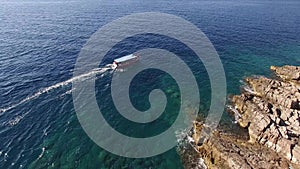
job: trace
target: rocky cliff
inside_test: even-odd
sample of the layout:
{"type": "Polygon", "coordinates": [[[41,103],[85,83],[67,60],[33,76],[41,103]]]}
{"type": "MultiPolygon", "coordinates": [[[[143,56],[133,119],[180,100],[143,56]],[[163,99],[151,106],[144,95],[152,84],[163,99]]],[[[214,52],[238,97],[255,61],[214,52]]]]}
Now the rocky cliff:
{"type": "Polygon", "coordinates": [[[199,122],[195,122],[192,134],[195,142],[195,147],[200,155],[204,160],[208,168],[241,168],[245,169],[249,168],[300,168],[300,77],[300,67],[292,66],[288,66],[278,67],[272,66],[271,69],[277,77],[271,78],[256,76],[245,78],[245,84],[242,88],[242,94],[230,97],[229,111],[233,114],[237,123],[240,127],[245,128],[249,136],[246,138],[240,138],[238,134],[231,134],[225,133],[220,130],[215,131],[202,145],[196,143],[199,139],[199,134],[204,126],[199,122]]]}

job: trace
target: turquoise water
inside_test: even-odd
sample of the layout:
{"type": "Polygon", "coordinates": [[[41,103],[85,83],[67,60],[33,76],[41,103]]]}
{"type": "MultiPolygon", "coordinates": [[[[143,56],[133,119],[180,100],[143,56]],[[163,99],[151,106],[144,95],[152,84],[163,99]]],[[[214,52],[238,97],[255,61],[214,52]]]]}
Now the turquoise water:
{"type": "MultiPolygon", "coordinates": [[[[128,0],[98,1],[16,1],[4,1],[0,1],[0,143],[0,168],[149,168],[170,168],[174,169],[183,167],[178,154],[175,148],[161,155],[144,159],[133,159],[116,156],[100,148],[89,139],[80,126],[75,114],[71,92],[71,83],[67,80],[72,78],[72,71],[80,50],[90,36],[102,26],[113,20],[131,13],[152,11],[170,13],[181,17],[193,23],[205,33],[217,49],[225,69],[226,73],[228,93],[238,93],[241,79],[246,76],[256,74],[270,76],[269,65],[282,65],[287,64],[300,65],[300,2],[294,1],[181,1],[168,0],[164,1],[128,0]]],[[[147,79],[143,76],[137,77],[135,87],[139,87],[139,83],[143,82],[143,87],[139,88],[139,93],[132,93],[133,103],[140,109],[147,109],[146,97],[151,87],[159,87],[165,90],[171,101],[166,113],[159,122],[151,126],[136,126],[118,116],[108,98],[101,100],[102,96],[109,96],[109,88],[105,86],[109,83],[109,73],[97,79],[96,90],[98,101],[107,111],[107,119],[118,131],[137,137],[146,137],[160,133],[170,125],[176,117],[176,112],[180,96],[176,86],[170,78],[157,72],[148,72],[147,79]],[[155,78],[158,83],[152,83],[155,78]],[[148,131],[145,135],[144,130],[148,131]]],[[[131,53],[144,47],[157,47],[167,49],[177,54],[189,64],[196,76],[197,81],[200,87],[201,103],[200,109],[203,114],[207,113],[210,101],[210,87],[205,69],[200,61],[194,60],[193,54],[179,43],[171,39],[153,35],[142,35],[138,37],[126,39],[112,50],[107,59],[107,64],[116,56],[120,56],[131,53]]],[[[230,118],[224,114],[224,123],[230,124],[230,118]]]]}

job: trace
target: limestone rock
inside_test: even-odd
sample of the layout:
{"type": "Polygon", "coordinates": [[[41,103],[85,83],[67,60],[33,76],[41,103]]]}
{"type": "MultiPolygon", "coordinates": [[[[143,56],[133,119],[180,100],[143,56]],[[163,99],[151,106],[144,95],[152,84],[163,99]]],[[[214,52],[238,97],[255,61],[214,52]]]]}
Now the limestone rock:
{"type": "Polygon", "coordinates": [[[300,91],[298,87],[295,83],[291,83],[291,81],[299,81],[300,73],[300,68],[293,66],[286,66],[282,67],[271,67],[271,69],[275,71],[276,75],[282,79],[272,79],[264,77],[252,77],[246,78],[247,88],[248,90],[244,92],[240,95],[234,96],[230,99],[233,105],[242,116],[237,120],[241,127],[248,127],[248,130],[251,142],[258,143],[278,153],[295,164],[300,165],[299,151],[300,123],[300,91]],[[294,148],[296,152],[293,152],[294,148]]]}
{"type": "Polygon", "coordinates": [[[300,81],[300,67],[295,66],[291,66],[288,65],[280,67],[273,66],[272,65],[270,69],[274,71],[278,77],[279,76],[281,79],[288,80],[293,80],[300,81]]]}
{"type": "MultiPolygon", "coordinates": [[[[250,143],[246,140],[242,140],[237,137],[239,136],[232,135],[228,135],[225,133],[219,131],[215,131],[208,140],[207,140],[201,145],[196,146],[200,155],[204,159],[206,166],[210,169],[220,169],[218,168],[227,169],[251,169],[255,168],[270,169],[268,168],[277,169],[288,169],[292,164],[286,159],[279,155],[275,152],[259,144],[254,144],[250,143]]],[[[200,135],[201,130],[196,129],[195,136],[200,135]]],[[[198,127],[198,129],[202,128],[203,127],[198,127]]]]}
{"type": "Polygon", "coordinates": [[[288,168],[295,168],[300,166],[300,67],[292,66],[286,66],[280,67],[270,66],[279,79],[273,79],[261,76],[249,77],[245,79],[247,85],[243,87],[242,94],[230,97],[230,106],[228,106],[229,111],[234,115],[235,119],[239,126],[245,128],[249,135],[249,139],[240,139],[236,136],[226,134],[218,129],[201,145],[197,144],[201,131],[206,128],[200,123],[194,123],[193,137],[200,155],[202,157],[209,168],[288,168]]]}

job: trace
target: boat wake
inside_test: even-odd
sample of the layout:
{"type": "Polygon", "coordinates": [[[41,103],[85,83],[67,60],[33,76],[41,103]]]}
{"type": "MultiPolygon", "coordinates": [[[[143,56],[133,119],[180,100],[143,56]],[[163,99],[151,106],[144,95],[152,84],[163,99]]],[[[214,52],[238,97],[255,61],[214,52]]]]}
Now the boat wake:
{"type": "Polygon", "coordinates": [[[29,112],[27,112],[21,115],[19,115],[17,116],[5,123],[3,124],[11,127],[12,127],[18,124],[29,112]]]}
{"type": "Polygon", "coordinates": [[[1,115],[7,111],[12,109],[20,105],[33,99],[37,98],[41,95],[45,93],[47,93],[54,89],[60,88],[61,87],[66,86],[76,81],[82,81],[87,80],[95,75],[100,74],[102,74],[110,70],[112,70],[111,65],[112,64],[108,64],[102,68],[97,68],[87,73],[77,76],[74,77],[65,81],[58,83],[48,87],[44,88],[40,90],[34,94],[30,96],[29,96],[17,103],[16,103],[4,108],[0,108],[0,115],[1,115]]]}

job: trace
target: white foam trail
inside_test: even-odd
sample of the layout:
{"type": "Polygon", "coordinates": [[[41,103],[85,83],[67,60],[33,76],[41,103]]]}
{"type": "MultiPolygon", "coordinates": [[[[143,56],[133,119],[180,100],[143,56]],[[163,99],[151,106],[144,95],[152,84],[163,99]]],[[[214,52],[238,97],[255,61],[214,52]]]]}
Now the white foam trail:
{"type": "Polygon", "coordinates": [[[64,97],[63,96],[71,94],[75,89],[76,88],[72,89],[71,89],[60,95],[60,97],[64,97]]]}
{"type": "Polygon", "coordinates": [[[203,169],[207,169],[207,167],[204,161],[204,159],[200,158],[199,159],[197,163],[197,167],[198,166],[203,169]]]}
{"type": "Polygon", "coordinates": [[[190,134],[191,129],[186,129],[184,130],[175,132],[176,136],[178,139],[179,146],[177,150],[182,152],[186,152],[187,149],[189,153],[184,155],[185,156],[187,157],[188,163],[193,164],[195,164],[196,168],[207,169],[207,167],[202,158],[198,158],[194,153],[200,153],[198,149],[197,149],[195,145],[195,141],[191,136],[191,132],[190,134]],[[196,152],[194,152],[190,150],[194,150],[196,152]]]}
{"type": "Polygon", "coordinates": [[[238,110],[234,107],[230,105],[226,107],[228,108],[228,109],[234,113],[234,117],[235,119],[234,123],[237,123],[240,118],[242,117],[238,110]]]}
{"type": "Polygon", "coordinates": [[[37,160],[41,158],[44,154],[45,150],[45,146],[44,148],[43,146],[42,151],[38,158],[37,159],[37,160]]]}
{"type": "Polygon", "coordinates": [[[255,93],[249,86],[245,86],[243,89],[247,92],[251,94],[255,94],[255,93]]]}
{"type": "Polygon", "coordinates": [[[26,114],[19,115],[10,120],[6,123],[4,124],[11,126],[11,127],[17,125],[29,112],[24,113],[26,114]]]}
{"type": "Polygon", "coordinates": [[[184,141],[188,135],[188,131],[191,129],[183,129],[185,130],[181,130],[175,131],[175,135],[177,139],[177,142],[180,143],[184,141]]]}
{"type": "Polygon", "coordinates": [[[111,65],[112,64],[109,64],[102,68],[98,68],[94,69],[91,71],[85,74],[80,75],[72,78],[63,82],[58,83],[43,89],[30,96],[29,96],[17,103],[5,108],[1,108],[0,111],[0,115],[1,115],[5,112],[14,108],[30,100],[34,99],[38,97],[42,94],[46,93],[52,90],[60,87],[65,86],[75,81],[84,80],[86,80],[96,74],[104,73],[109,70],[112,70],[111,65]]]}

